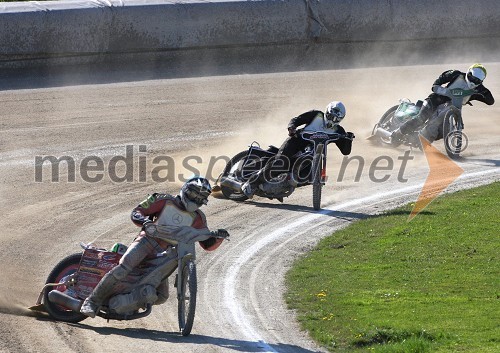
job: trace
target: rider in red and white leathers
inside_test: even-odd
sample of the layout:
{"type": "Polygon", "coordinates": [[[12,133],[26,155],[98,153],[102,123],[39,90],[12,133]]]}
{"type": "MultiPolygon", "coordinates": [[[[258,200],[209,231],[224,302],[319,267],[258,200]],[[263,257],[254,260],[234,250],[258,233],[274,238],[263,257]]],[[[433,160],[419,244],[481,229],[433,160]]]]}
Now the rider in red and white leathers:
{"type": "MultiPolygon", "coordinates": [[[[197,208],[207,203],[207,199],[211,192],[211,186],[206,178],[196,177],[187,181],[182,188],[178,196],[155,193],[134,208],[131,215],[132,221],[143,228],[121,259],[119,264],[104,276],[88,298],[84,302],[80,311],[87,316],[94,317],[105,300],[117,293],[124,293],[154,268],[157,261],[157,254],[167,251],[167,256],[177,258],[176,249],[170,244],[177,239],[188,239],[198,241],[203,248],[208,251],[217,249],[221,243],[229,234],[224,229],[220,229],[213,233],[209,231],[204,213],[197,208]],[[143,231],[149,223],[155,223],[157,231],[152,234],[143,231]]],[[[159,305],[168,299],[168,280],[164,279],[156,289],[147,288],[141,294],[148,298],[143,301],[149,301],[159,305]]],[[[114,302],[112,297],[109,303],[110,309],[113,309],[114,302]]]]}

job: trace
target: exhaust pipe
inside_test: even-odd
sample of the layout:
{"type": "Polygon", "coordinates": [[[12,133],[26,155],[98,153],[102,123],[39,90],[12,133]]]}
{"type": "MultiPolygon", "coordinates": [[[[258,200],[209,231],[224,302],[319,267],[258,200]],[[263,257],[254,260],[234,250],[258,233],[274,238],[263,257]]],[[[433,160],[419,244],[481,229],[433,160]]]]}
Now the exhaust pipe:
{"type": "Polygon", "coordinates": [[[386,130],[379,127],[379,128],[376,129],[376,133],[375,134],[382,137],[382,138],[389,139],[393,133],[386,130]]]}
{"type": "Polygon", "coordinates": [[[237,181],[231,178],[226,177],[222,177],[220,181],[220,185],[223,186],[230,188],[236,191],[241,191],[242,183],[240,183],[237,181]]]}
{"type": "Polygon", "coordinates": [[[78,312],[79,312],[81,307],[83,303],[84,302],[80,300],[72,297],[64,293],[57,290],[53,290],[48,293],[48,298],[50,302],[63,306],[73,311],[78,312]]]}

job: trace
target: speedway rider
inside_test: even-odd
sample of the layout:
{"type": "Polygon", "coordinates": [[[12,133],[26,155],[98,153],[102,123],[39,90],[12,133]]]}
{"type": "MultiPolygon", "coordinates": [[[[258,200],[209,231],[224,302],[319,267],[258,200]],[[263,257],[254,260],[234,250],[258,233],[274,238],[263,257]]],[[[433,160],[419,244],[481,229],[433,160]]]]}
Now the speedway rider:
{"type": "Polygon", "coordinates": [[[418,130],[425,126],[419,133],[431,143],[440,137],[439,134],[442,122],[439,118],[431,119],[438,106],[451,100],[448,96],[441,95],[446,93],[447,89],[455,89],[474,90],[473,94],[463,98],[463,106],[473,100],[477,100],[490,105],[494,105],[494,99],[491,93],[482,83],[486,77],[487,71],[483,65],[477,63],[470,66],[466,73],[456,70],[450,70],[443,73],[435,80],[432,86],[432,93],[426,98],[418,115],[400,126],[400,128],[394,131],[391,136],[391,143],[397,146],[403,136],[418,130]],[[441,86],[447,83],[446,88],[441,86]]]}
{"type": "Polygon", "coordinates": [[[336,133],[346,136],[335,142],[337,146],[343,155],[349,155],[351,151],[352,143],[354,136],[352,132],[346,132],[339,124],[344,118],[346,114],[346,109],[343,103],[339,101],[333,101],[327,105],[325,112],[317,110],[311,110],[291,119],[288,125],[288,133],[289,137],[283,143],[274,159],[270,159],[263,168],[259,171],[258,176],[249,180],[242,185],[242,191],[248,198],[252,198],[256,188],[267,178],[271,177],[273,165],[278,158],[283,162],[279,163],[290,171],[293,165],[294,155],[305,149],[311,142],[303,139],[299,133],[297,133],[297,128],[302,125],[306,126],[300,131],[323,132],[331,134],[336,133]]]}
{"type": "MultiPolygon", "coordinates": [[[[80,310],[84,314],[90,317],[94,317],[105,300],[114,294],[122,292],[124,287],[131,282],[135,283],[152,270],[158,253],[166,251],[170,252],[168,256],[177,257],[176,250],[167,240],[184,239],[197,240],[206,251],[215,250],[229,234],[223,228],[212,233],[208,230],[205,214],[198,209],[207,203],[212,190],[207,178],[195,177],[187,181],[182,187],[178,196],[174,196],[167,194],[154,193],[132,210],[131,220],[142,229],[120,260],[119,265],[115,267],[104,276],[90,295],[84,302],[80,310]],[[145,227],[154,221],[158,229],[152,234],[144,232],[145,227]]],[[[168,279],[164,279],[156,290],[150,286],[139,294],[145,298],[137,298],[142,301],[157,304],[164,303],[168,298],[168,279]]]]}

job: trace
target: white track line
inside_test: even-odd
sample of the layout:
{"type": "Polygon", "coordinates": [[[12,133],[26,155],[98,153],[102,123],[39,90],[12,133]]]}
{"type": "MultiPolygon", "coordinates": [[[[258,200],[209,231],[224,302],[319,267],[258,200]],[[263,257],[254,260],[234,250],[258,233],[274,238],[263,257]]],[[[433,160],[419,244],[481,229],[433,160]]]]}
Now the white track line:
{"type": "MultiPolygon", "coordinates": [[[[250,261],[257,253],[269,244],[276,241],[282,237],[288,239],[287,235],[291,233],[297,234],[296,229],[303,228],[306,224],[310,223],[323,216],[338,211],[380,202],[388,197],[398,195],[405,195],[418,192],[423,187],[423,183],[393,190],[380,192],[373,195],[353,200],[340,204],[331,205],[313,214],[306,215],[287,225],[270,233],[245,250],[234,262],[228,269],[228,275],[225,281],[224,292],[228,294],[225,306],[231,314],[233,327],[239,327],[241,332],[251,341],[255,341],[258,349],[262,352],[278,352],[264,341],[260,334],[253,328],[245,312],[243,307],[239,302],[236,293],[237,283],[242,266],[250,261]]],[[[489,170],[462,174],[458,181],[464,181],[481,176],[500,172],[497,168],[489,170]]],[[[320,222],[307,229],[311,230],[325,222],[320,222]]]]}

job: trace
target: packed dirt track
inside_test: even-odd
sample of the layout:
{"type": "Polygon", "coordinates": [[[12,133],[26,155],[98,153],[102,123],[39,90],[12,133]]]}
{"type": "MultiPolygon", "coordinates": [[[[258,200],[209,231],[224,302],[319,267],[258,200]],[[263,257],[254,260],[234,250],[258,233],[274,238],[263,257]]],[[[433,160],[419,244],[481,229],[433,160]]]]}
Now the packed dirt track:
{"type": "MultiPolygon", "coordinates": [[[[15,89],[0,91],[0,207],[1,214],[0,257],[0,352],[297,352],[323,352],[300,329],[284,303],[283,275],[296,257],[312,248],[318,240],[351,222],[416,199],[429,171],[425,156],[419,151],[411,151],[412,158],[403,168],[401,161],[406,149],[389,149],[370,145],[365,139],[381,115],[401,98],[408,97],[413,101],[427,97],[434,79],[445,70],[453,68],[465,71],[471,63],[448,62],[444,64],[179,78],[100,84],[72,85],[70,79],[65,86],[15,89]],[[136,321],[108,322],[102,319],[88,319],[78,324],[56,322],[43,315],[36,315],[25,308],[34,304],[49,272],[60,259],[79,250],[79,242],[92,242],[108,248],[115,242],[130,243],[139,230],[129,220],[129,212],[151,192],[177,193],[182,181],[198,171],[214,180],[222,170],[225,157],[231,157],[256,139],[262,146],[282,144],[289,119],[312,108],[322,109],[332,100],[342,100],[347,108],[347,116],[342,125],[356,134],[351,156],[361,156],[362,164],[354,161],[341,169],[343,158],[333,145],[329,149],[329,180],[323,191],[323,210],[316,212],[312,209],[311,187],[301,188],[283,202],[255,197],[252,201],[236,203],[214,194],[205,210],[210,228],[226,228],[232,239],[213,252],[198,251],[198,306],[192,335],[184,338],[177,333],[177,304],[172,285],[170,302],[154,309],[150,316],[136,321]],[[70,157],[75,163],[74,171],[62,163],[54,181],[50,163],[37,164],[37,157],[70,157]],[[103,161],[103,172],[80,168],[84,159],[92,156],[103,161]],[[395,162],[390,170],[370,169],[380,155],[395,162]]],[[[464,108],[465,131],[470,143],[458,163],[465,172],[448,190],[484,184],[499,179],[500,151],[500,105],[487,106],[479,102],[464,108]]],[[[500,95],[500,62],[484,62],[489,72],[485,84],[498,99],[500,95]]],[[[443,152],[442,141],[434,143],[443,152]]]]}

